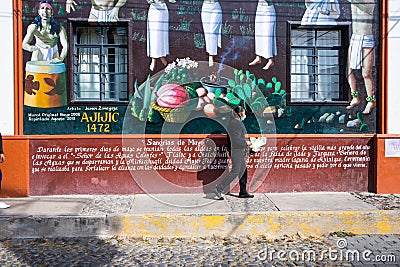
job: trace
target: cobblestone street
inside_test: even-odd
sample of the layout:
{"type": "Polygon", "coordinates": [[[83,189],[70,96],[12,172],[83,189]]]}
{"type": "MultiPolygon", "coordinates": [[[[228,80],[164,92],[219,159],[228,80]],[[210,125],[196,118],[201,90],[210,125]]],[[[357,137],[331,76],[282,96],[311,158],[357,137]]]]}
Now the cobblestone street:
{"type": "Polygon", "coordinates": [[[204,238],[131,238],[68,238],[46,239],[10,239],[1,241],[0,256],[0,266],[7,266],[365,266],[400,266],[400,235],[368,235],[352,236],[347,233],[337,233],[331,236],[306,238],[298,236],[275,239],[267,237],[249,238],[251,237],[225,238],[208,237],[204,238]]]}

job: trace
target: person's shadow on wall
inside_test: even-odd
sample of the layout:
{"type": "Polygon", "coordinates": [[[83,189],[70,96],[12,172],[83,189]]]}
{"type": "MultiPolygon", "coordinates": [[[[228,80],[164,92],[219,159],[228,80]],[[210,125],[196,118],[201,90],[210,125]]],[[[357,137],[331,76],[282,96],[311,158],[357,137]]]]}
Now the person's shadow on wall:
{"type": "Polygon", "coordinates": [[[227,143],[226,134],[222,134],[221,132],[213,132],[205,138],[205,148],[213,151],[204,151],[199,158],[200,160],[199,170],[197,173],[197,180],[202,180],[203,192],[206,195],[205,198],[215,199],[215,195],[213,192],[213,190],[222,177],[224,177],[228,171],[228,154],[226,149],[227,143]]]}

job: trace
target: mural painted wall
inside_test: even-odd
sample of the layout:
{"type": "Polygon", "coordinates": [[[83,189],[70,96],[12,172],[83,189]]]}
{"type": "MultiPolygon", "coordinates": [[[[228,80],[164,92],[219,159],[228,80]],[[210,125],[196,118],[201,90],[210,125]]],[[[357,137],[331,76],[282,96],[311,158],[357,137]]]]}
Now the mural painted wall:
{"type": "Polygon", "coordinates": [[[376,133],[376,100],[379,90],[377,83],[379,59],[379,2],[372,0],[308,0],[304,1],[284,0],[237,1],[197,0],[176,1],[152,0],[91,0],[41,1],[23,0],[23,17],[24,113],[24,134],[95,134],[136,133],[195,133],[207,134],[223,132],[227,113],[235,105],[244,105],[249,114],[244,122],[248,133],[314,133],[321,134],[376,133]]]}

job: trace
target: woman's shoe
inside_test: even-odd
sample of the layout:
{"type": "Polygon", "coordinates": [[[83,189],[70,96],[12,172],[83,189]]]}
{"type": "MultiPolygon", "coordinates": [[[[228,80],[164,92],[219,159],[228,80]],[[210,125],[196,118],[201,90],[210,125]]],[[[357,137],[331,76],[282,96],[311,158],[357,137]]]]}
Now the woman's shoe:
{"type": "Polygon", "coordinates": [[[224,200],[223,195],[222,197],[222,192],[221,192],[216,188],[215,187],[213,191],[216,196],[218,200],[224,200]]]}
{"type": "Polygon", "coordinates": [[[11,206],[3,202],[0,202],[0,209],[6,209],[10,207],[11,206]]]}
{"type": "Polygon", "coordinates": [[[250,194],[247,192],[243,193],[239,193],[239,198],[254,198],[254,195],[250,194]]]}

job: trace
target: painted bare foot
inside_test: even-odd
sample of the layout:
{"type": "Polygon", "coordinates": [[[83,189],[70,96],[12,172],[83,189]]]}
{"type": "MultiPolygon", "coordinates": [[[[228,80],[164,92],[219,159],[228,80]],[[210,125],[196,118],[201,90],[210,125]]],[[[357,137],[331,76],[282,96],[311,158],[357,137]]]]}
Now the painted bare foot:
{"type": "Polygon", "coordinates": [[[161,61],[164,66],[168,65],[167,64],[167,62],[165,58],[160,58],[161,61]]]}
{"type": "Polygon", "coordinates": [[[215,64],[214,63],[213,57],[209,57],[209,67],[211,67],[215,64]]]}
{"type": "Polygon", "coordinates": [[[249,63],[249,66],[253,66],[261,63],[261,61],[260,57],[256,57],[253,61],[249,63]]]}
{"type": "Polygon", "coordinates": [[[368,102],[363,112],[362,113],[362,114],[367,115],[371,113],[373,109],[376,105],[376,102],[374,101],[370,101],[372,102],[368,102]]]}
{"type": "Polygon", "coordinates": [[[156,64],[154,61],[152,61],[149,68],[151,71],[154,71],[156,64]]]}
{"type": "Polygon", "coordinates": [[[267,70],[274,66],[274,60],[269,59],[267,63],[263,68],[265,70],[267,70]]]}
{"type": "Polygon", "coordinates": [[[349,106],[346,107],[346,109],[351,109],[356,106],[360,103],[360,99],[356,97],[352,98],[352,99],[349,105],[349,106]]]}

